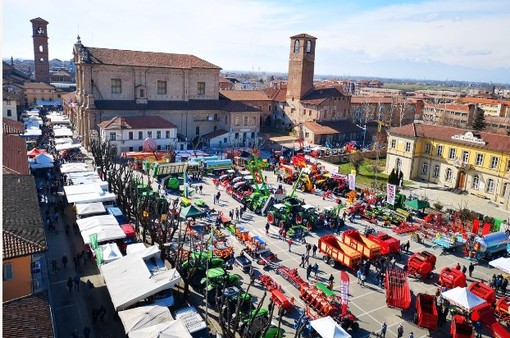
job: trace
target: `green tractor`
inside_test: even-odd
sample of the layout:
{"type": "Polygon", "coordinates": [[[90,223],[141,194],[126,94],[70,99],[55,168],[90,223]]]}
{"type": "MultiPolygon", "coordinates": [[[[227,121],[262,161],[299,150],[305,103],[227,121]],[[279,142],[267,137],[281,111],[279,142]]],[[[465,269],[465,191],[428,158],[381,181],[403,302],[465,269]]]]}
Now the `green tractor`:
{"type": "Polygon", "coordinates": [[[269,310],[265,308],[261,308],[259,309],[252,310],[247,318],[243,320],[239,331],[242,337],[251,338],[257,338],[261,337],[266,338],[282,338],[284,333],[283,330],[279,329],[275,326],[270,323],[270,319],[269,310]],[[265,330],[267,332],[264,334],[265,330]]]}
{"type": "Polygon", "coordinates": [[[279,203],[273,205],[267,216],[267,222],[272,225],[279,226],[280,222],[283,222],[284,226],[287,227],[293,221],[291,217],[292,217],[291,209],[288,204],[279,203]]]}
{"type": "Polygon", "coordinates": [[[235,286],[239,286],[241,277],[237,274],[229,274],[222,268],[216,268],[208,269],[205,273],[205,277],[200,280],[200,286],[199,290],[203,291],[203,294],[207,294],[208,301],[214,304],[216,300],[215,298],[218,292],[221,293],[221,291],[227,287],[235,286]]]}
{"type": "Polygon", "coordinates": [[[238,287],[226,287],[223,291],[222,298],[223,296],[223,304],[217,304],[218,308],[217,310],[221,313],[225,321],[229,322],[233,325],[237,322],[241,321],[249,316],[250,312],[254,310],[253,299],[252,295],[245,292],[241,293],[238,287]],[[219,308],[221,305],[221,309],[219,308]],[[235,319],[239,318],[239,320],[235,319]]]}
{"type": "Polygon", "coordinates": [[[190,284],[194,287],[200,286],[200,282],[201,278],[205,276],[207,269],[216,268],[223,268],[225,263],[223,259],[215,257],[211,257],[205,252],[200,253],[196,252],[190,253],[189,259],[182,263],[180,273],[186,272],[189,269],[194,269],[196,266],[196,271],[190,284]]]}

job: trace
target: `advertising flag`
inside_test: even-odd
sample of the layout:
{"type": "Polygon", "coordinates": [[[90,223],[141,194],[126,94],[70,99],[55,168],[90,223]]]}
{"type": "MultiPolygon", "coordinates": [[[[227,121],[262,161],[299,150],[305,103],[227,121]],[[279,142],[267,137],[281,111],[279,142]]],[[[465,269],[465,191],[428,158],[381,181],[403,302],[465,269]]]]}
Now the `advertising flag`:
{"type": "Polygon", "coordinates": [[[355,190],[355,183],[356,175],[354,174],[349,174],[348,176],[349,190],[355,190]]]}
{"type": "Polygon", "coordinates": [[[341,291],[341,296],[342,312],[343,314],[347,313],[348,305],[349,285],[350,282],[348,274],[344,271],[340,271],[341,291]]]}
{"type": "Polygon", "coordinates": [[[396,185],[387,183],[387,203],[393,205],[395,204],[396,186],[396,185]]]}
{"type": "Polygon", "coordinates": [[[90,244],[92,248],[92,249],[96,249],[98,246],[98,237],[97,233],[96,233],[89,235],[90,240],[90,244]]]}

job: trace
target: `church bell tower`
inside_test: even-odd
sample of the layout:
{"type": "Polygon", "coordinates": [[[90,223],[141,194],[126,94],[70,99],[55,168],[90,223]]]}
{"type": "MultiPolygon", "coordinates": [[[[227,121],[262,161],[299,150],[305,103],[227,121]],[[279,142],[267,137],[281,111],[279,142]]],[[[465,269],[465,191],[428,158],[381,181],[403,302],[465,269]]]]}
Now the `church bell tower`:
{"type": "Polygon", "coordinates": [[[313,89],[314,66],[316,42],[317,38],[303,33],[291,37],[288,74],[287,92],[286,97],[287,101],[298,101],[305,95],[313,89]]]}
{"type": "Polygon", "coordinates": [[[43,19],[38,17],[29,21],[32,23],[33,36],[34,55],[35,73],[35,81],[39,82],[50,83],[49,65],[48,52],[48,41],[47,28],[48,22],[43,19]]]}

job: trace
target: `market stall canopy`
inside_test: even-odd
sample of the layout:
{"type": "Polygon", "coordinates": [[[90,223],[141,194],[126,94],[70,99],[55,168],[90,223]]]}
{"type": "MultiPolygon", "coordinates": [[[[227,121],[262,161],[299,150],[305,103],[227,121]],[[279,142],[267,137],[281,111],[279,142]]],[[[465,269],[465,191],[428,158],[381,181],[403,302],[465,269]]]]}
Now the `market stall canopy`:
{"type": "Polygon", "coordinates": [[[180,282],[181,278],[176,269],[167,270],[164,264],[154,264],[154,261],[161,260],[156,258],[160,256],[159,249],[154,256],[154,246],[144,250],[152,254],[147,259],[141,258],[147,255],[143,252],[138,252],[135,254],[129,254],[108,264],[101,266],[102,274],[106,283],[113,305],[116,311],[123,310],[136,303],[163,290],[170,289],[180,282]],[[155,265],[159,268],[154,269],[155,265]]]}
{"type": "Polygon", "coordinates": [[[72,143],[73,141],[73,139],[71,138],[66,137],[62,138],[59,138],[54,140],[56,145],[60,144],[67,143],[72,143]]]}
{"type": "Polygon", "coordinates": [[[55,127],[53,130],[55,139],[56,138],[61,137],[72,137],[73,135],[73,133],[71,129],[66,127],[55,127]]]}
{"type": "Polygon", "coordinates": [[[351,338],[351,335],[346,332],[342,327],[329,316],[310,321],[310,323],[314,330],[323,338],[351,338]]]}
{"type": "Polygon", "coordinates": [[[479,297],[474,294],[466,287],[456,287],[456,288],[446,291],[441,294],[443,298],[447,300],[451,303],[467,311],[471,311],[481,305],[485,304],[486,302],[485,300],[479,297]]]}
{"type": "Polygon", "coordinates": [[[180,320],[175,320],[169,322],[157,324],[149,327],[145,327],[140,329],[134,330],[129,333],[129,338],[192,338],[191,334],[188,331],[184,325],[180,320]]]}
{"type": "Polygon", "coordinates": [[[192,205],[182,209],[180,213],[180,216],[185,219],[189,218],[200,217],[204,215],[204,212],[192,205]]]}
{"type": "Polygon", "coordinates": [[[508,257],[501,257],[499,258],[498,258],[489,262],[489,266],[490,265],[506,273],[510,273],[510,258],[508,257]]]}
{"type": "Polygon", "coordinates": [[[42,149],[35,148],[27,152],[27,156],[31,158],[33,158],[41,154],[46,153],[46,151],[42,149]]]}
{"type": "Polygon", "coordinates": [[[76,221],[80,230],[84,243],[86,244],[90,243],[90,235],[97,234],[97,242],[99,243],[119,239],[125,238],[126,236],[124,232],[113,215],[101,215],[99,216],[94,216],[82,219],[76,221]]]}
{"type": "Polygon", "coordinates": [[[93,170],[94,169],[91,165],[84,163],[65,163],[61,165],[60,170],[62,174],[74,173],[79,172],[88,172],[93,170]]]}
{"type": "Polygon", "coordinates": [[[425,201],[417,199],[413,199],[413,200],[404,201],[406,202],[404,204],[408,207],[415,210],[422,210],[426,208],[430,207],[430,205],[428,201],[425,201]]]}
{"type": "Polygon", "coordinates": [[[118,314],[124,327],[125,333],[129,335],[131,331],[158,324],[168,322],[174,320],[168,308],[163,306],[157,305],[148,305],[146,306],[136,307],[134,308],[118,312],[118,314]]]}
{"type": "Polygon", "coordinates": [[[76,209],[76,214],[79,216],[88,216],[92,215],[105,214],[106,210],[102,202],[94,202],[92,203],[79,203],[75,205],[76,209]]]}
{"type": "Polygon", "coordinates": [[[29,160],[30,168],[33,169],[38,169],[53,168],[53,158],[50,154],[42,153],[29,160]]]}
{"type": "MultiPolygon", "coordinates": [[[[100,194],[105,192],[104,185],[105,184],[91,183],[87,183],[89,184],[84,184],[74,185],[64,186],[64,191],[67,197],[74,195],[86,194],[91,193],[98,193],[100,194]]],[[[108,186],[106,182],[106,189],[107,187],[108,186]]]]}
{"type": "Polygon", "coordinates": [[[115,243],[107,243],[99,246],[101,250],[102,254],[102,262],[106,264],[121,258],[123,256],[117,244],[115,243]]]}
{"type": "Polygon", "coordinates": [[[73,195],[66,197],[68,203],[82,203],[103,202],[108,202],[115,201],[116,195],[113,193],[107,192],[103,192],[105,193],[93,193],[79,194],[73,195]]]}
{"type": "Polygon", "coordinates": [[[71,149],[77,149],[81,148],[81,144],[79,143],[62,143],[56,145],[55,148],[57,151],[61,151],[71,149]]]}

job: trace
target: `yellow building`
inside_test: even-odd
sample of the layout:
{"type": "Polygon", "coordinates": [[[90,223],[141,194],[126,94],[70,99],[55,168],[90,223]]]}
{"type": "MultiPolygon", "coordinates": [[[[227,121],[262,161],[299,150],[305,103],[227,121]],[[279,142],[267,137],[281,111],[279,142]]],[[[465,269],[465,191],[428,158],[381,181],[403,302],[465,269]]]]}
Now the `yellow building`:
{"type": "Polygon", "coordinates": [[[466,191],[471,194],[486,198],[502,205],[505,210],[510,210],[510,136],[496,134],[484,132],[476,132],[458,128],[428,125],[417,123],[402,126],[389,130],[386,169],[387,174],[397,168],[402,171],[404,179],[411,179],[424,181],[442,185],[447,187],[466,191]]]}

